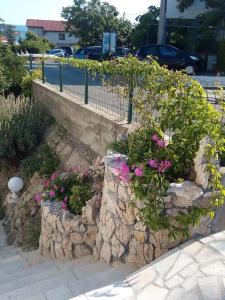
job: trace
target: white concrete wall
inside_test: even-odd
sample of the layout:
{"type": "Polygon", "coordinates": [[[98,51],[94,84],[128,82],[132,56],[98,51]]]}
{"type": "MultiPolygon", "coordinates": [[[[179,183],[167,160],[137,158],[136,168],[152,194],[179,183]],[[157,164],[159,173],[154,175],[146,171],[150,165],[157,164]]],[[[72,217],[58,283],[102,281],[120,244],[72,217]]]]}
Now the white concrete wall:
{"type": "Polygon", "coordinates": [[[192,19],[196,18],[196,16],[202,13],[207,11],[207,9],[205,7],[204,2],[202,2],[199,0],[194,0],[194,1],[193,5],[182,13],[178,10],[177,5],[178,4],[177,0],[167,0],[167,18],[170,19],[179,18],[188,19],[192,19]]]}
{"type": "Polygon", "coordinates": [[[65,33],[65,40],[59,40],[59,33],[64,33],[62,32],[45,32],[45,33],[44,37],[48,39],[50,41],[58,45],[72,45],[77,43],[79,39],[74,36],[69,36],[69,33],[65,33]]]}

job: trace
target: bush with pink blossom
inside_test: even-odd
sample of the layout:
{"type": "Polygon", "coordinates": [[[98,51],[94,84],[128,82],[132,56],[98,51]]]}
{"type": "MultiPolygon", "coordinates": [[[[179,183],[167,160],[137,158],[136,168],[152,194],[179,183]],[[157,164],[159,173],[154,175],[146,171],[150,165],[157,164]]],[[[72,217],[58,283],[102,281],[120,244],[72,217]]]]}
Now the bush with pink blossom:
{"type": "Polygon", "coordinates": [[[45,179],[44,178],[42,182],[43,186],[43,193],[34,195],[34,199],[38,204],[42,201],[61,202],[61,208],[67,210],[76,215],[81,214],[82,208],[91,197],[92,196],[91,183],[91,179],[88,174],[88,172],[76,172],[72,171],[65,173],[54,172],[50,178],[45,179]]]}

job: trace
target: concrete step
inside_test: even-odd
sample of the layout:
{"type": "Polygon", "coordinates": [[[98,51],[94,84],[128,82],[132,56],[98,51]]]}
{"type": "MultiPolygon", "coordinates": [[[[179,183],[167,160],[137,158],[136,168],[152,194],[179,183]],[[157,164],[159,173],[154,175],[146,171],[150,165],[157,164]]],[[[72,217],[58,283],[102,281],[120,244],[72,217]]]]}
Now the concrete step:
{"type": "Polygon", "coordinates": [[[62,272],[71,271],[81,268],[81,266],[85,266],[94,262],[92,256],[87,256],[86,259],[84,258],[79,259],[65,263],[60,262],[56,261],[51,261],[47,262],[31,267],[26,267],[16,272],[11,273],[7,273],[3,270],[0,271],[0,293],[4,292],[9,291],[10,285],[11,281],[13,287],[13,283],[17,282],[18,286],[24,286],[29,283],[30,284],[48,278],[52,276],[58,275],[62,272]]]}
{"type": "Polygon", "coordinates": [[[19,283],[17,281],[17,286],[15,286],[15,283],[12,283],[12,287],[10,291],[2,293],[0,291],[0,299],[3,300],[10,300],[8,299],[15,300],[21,300],[28,299],[32,296],[35,296],[48,291],[51,290],[55,289],[57,287],[64,286],[71,283],[76,281],[77,280],[75,276],[72,272],[66,271],[67,272],[62,272],[58,274],[47,279],[41,280],[35,283],[29,284],[25,286],[21,287],[19,283]]]}
{"type": "Polygon", "coordinates": [[[208,277],[206,277],[198,278],[198,283],[202,297],[202,299],[207,300],[220,300],[225,299],[225,291],[223,281],[220,277],[212,276],[208,277]]]}
{"type": "Polygon", "coordinates": [[[104,271],[98,273],[97,276],[94,272],[92,275],[86,276],[83,278],[75,282],[68,285],[73,294],[73,296],[77,296],[87,292],[90,291],[106,286],[112,283],[112,282],[116,282],[123,279],[130,274],[136,271],[138,267],[132,264],[126,264],[115,267],[111,267],[104,271]]]}
{"type": "MultiPolygon", "coordinates": [[[[98,273],[106,270],[107,269],[113,269],[108,264],[100,262],[95,263],[91,263],[82,267],[78,267],[82,262],[75,261],[74,265],[71,261],[70,267],[69,265],[63,265],[63,264],[59,267],[56,266],[45,270],[22,277],[18,277],[15,279],[0,285],[0,299],[18,299],[26,299],[30,297],[59,287],[71,284],[79,280],[78,279],[93,273],[98,277],[98,273]]],[[[51,292],[54,294],[54,291],[51,292]]]]}

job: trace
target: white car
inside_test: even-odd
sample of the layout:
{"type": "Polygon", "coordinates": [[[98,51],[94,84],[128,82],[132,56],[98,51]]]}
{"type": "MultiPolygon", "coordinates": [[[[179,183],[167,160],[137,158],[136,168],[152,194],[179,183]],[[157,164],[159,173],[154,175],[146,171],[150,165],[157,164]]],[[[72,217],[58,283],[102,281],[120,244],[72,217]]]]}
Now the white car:
{"type": "Polygon", "coordinates": [[[49,53],[46,54],[53,55],[59,57],[65,57],[66,52],[64,51],[66,50],[60,49],[53,49],[47,52],[49,53]]]}

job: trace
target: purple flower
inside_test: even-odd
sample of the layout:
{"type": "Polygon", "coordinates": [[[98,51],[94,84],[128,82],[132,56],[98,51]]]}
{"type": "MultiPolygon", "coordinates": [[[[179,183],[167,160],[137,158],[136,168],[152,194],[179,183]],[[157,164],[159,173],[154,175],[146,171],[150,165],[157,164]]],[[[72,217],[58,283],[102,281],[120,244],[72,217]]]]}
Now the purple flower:
{"type": "Polygon", "coordinates": [[[119,162],[114,170],[114,173],[119,179],[125,183],[128,183],[130,179],[130,169],[126,162],[120,162],[120,164],[119,162]]]}
{"type": "Polygon", "coordinates": [[[68,200],[68,196],[65,196],[64,199],[65,204],[68,200]]]}
{"type": "Polygon", "coordinates": [[[163,140],[161,139],[157,141],[157,145],[162,148],[165,148],[166,146],[166,142],[163,140]]]}
{"type": "Polygon", "coordinates": [[[61,193],[64,193],[65,191],[64,187],[61,188],[61,193]]]}
{"type": "Polygon", "coordinates": [[[156,142],[160,139],[159,138],[156,134],[153,134],[151,138],[153,138],[151,139],[156,142]]]}
{"type": "Polygon", "coordinates": [[[141,168],[139,168],[139,167],[135,169],[135,175],[138,177],[142,177],[143,176],[143,172],[141,168]]]}
{"type": "Polygon", "coordinates": [[[53,190],[52,189],[49,193],[49,195],[52,199],[53,198],[56,196],[56,192],[53,190]]]}
{"type": "Polygon", "coordinates": [[[151,160],[148,160],[148,165],[153,168],[158,168],[159,164],[157,160],[153,159],[149,159],[151,160]]]}
{"type": "Polygon", "coordinates": [[[34,199],[38,205],[42,200],[42,195],[39,193],[35,195],[34,198],[34,199]]]}

